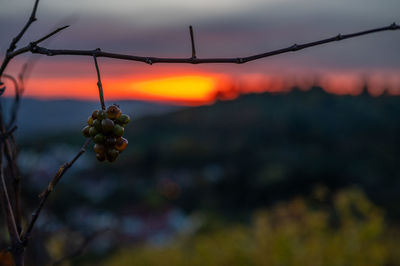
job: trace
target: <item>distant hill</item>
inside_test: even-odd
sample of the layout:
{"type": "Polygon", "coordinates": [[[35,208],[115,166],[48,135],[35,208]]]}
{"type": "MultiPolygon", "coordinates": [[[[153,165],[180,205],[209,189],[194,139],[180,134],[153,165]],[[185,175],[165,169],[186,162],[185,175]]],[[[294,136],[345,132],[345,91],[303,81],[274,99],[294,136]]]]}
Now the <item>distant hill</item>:
{"type": "MultiPolygon", "coordinates": [[[[34,136],[39,134],[48,133],[52,134],[61,131],[74,129],[79,129],[85,125],[87,118],[92,112],[100,107],[99,103],[95,101],[63,100],[40,100],[29,98],[22,98],[18,121],[18,136],[34,136]]],[[[152,115],[165,113],[178,109],[182,107],[137,101],[115,101],[122,109],[126,113],[135,118],[142,117],[146,115],[152,115]]],[[[5,111],[7,111],[12,99],[4,98],[5,111]]],[[[114,104],[112,101],[106,104],[114,104]]]]}
{"type": "MultiPolygon", "coordinates": [[[[339,96],[326,93],[317,87],[307,92],[294,91],[287,94],[263,94],[245,95],[233,101],[222,101],[210,106],[190,108],[138,119],[127,126],[126,130],[129,146],[113,165],[97,163],[91,150],[83,158],[92,160],[90,166],[64,187],[70,193],[82,192],[83,198],[91,188],[82,191],[80,182],[93,180],[92,188],[101,181],[114,182],[113,191],[105,193],[103,201],[96,200],[96,208],[110,208],[113,213],[138,205],[160,207],[170,203],[190,212],[199,209],[214,210],[220,213],[238,216],[253,209],[302,194],[308,194],[317,185],[324,185],[331,189],[354,185],[362,187],[375,202],[385,206],[391,215],[399,217],[400,213],[400,163],[400,96],[383,96],[375,98],[365,94],[358,96],[339,96]]],[[[67,138],[42,136],[30,146],[43,147],[67,138]]],[[[68,143],[79,145],[85,139],[78,133],[74,133],[68,143]]],[[[73,116],[87,115],[87,111],[78,111],[73,116]]],[[[101,197],[102,193],[95,192],[96,197],[101,197]]],[[[66,203],[60,197],[60,204],[66,203]]],[[[63,117],[70,116],[67,111],[63,117]]]]}

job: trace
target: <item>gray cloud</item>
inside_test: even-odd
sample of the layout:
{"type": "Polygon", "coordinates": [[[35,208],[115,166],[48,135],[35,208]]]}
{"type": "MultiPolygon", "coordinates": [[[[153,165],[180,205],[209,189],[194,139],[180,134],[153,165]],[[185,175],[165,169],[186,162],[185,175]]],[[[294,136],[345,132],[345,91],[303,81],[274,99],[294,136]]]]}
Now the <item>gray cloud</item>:
{"type": "MultiPolygon", "coordinates": [[[[396,0],[332,0],[255,0],[185,1],[181,0],[157,1],[123,1],[80,1],[74,0],[66,1],[42,0],[38,12],[38,20],[24,39],[25,42],[35,39],[53,28],[63,20],[73,22],[72,27],[59,35],[49,46],[56,48],[89,49],[100,47],[106,50],[144,55],[161,56],[188,56],[191,51],[187,25],[194,24],[199,56],[242,56],[284,47],[292,44],[306,42],[331,36],[340,32],[347,33],[388,24],[397,20],[400,24],[400,1],[396,0]]],[[[382,33],[323,46],[264,60],[241,68],[245,71],[253,71],[258,68],[282,67],[319,69],[324,68],[346,69],[357,68],[387,68],[400,70],[400,54],[397,49],[400,42],[400,31],[382,33]]],[[[0,48],[4,51],[9,41],[25,21],[30,11],[31,1],[13,0],[0,0],[0,48]]],[[[237,69],[225,66],[210,66],[214,68],[237,69]]],[[[66,60],[66,57],[50,59],[56,61],[66,60]]],[[[86,60],[77,57],[68,60],[86,60]]]]}

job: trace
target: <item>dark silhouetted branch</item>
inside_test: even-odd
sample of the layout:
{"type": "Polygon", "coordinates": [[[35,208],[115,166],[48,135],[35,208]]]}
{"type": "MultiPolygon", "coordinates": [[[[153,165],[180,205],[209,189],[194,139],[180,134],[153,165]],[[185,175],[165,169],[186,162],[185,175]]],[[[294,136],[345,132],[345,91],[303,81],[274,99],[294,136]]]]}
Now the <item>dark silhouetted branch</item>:
{"type": "Polygon", "coordinates": [[[62,177],[67,171],[76,161],[86,150],[92,139],[88,139],[81,148],[80,150],[71,161],[64,164],[60,167],[54,177],[53,177],[45,191],[42,192],[39,197],[40,197],[40,201],[39,205],[36,209],[32,214],[32,217],[27,228],[25,232],[23,233],[21,238],[24,244],[26,245],[28,239],[29,239],[31,232],[33,228],[48,197],[53,190],[54,188],[62,177]]]}
{"type": "MultiPolygon", "coordinates": [[[[21,242],[20,239],[15,218],[13,209],[11,205],[10,199],[6,182],[4,176],[3,160],[0,157],[0,174],[2,190],[1,193],[3,199],[2,200],[6,212],[7,222],[11,239],[14,244],[18,242],[21,242]]],[[[0,148],[1,154],[3,154],[4,145],[1,141],[0,148]]]]}
{"type": "Polygon", "coordinates": [[[32,23],[36,21],[36,13],[39,2],[39,0],[35,0],[35,2],[30,16],[28,20],[25,25],[16,37],[14,38],[13,39],[7,51],[8,53],[14,51],[18,42],[22,37],[32,23]]]}
{"type": "Polygon", "coordinates": [[[105,230],[100,230],[93,233],[84,239],[82,242],[75,250],[61,258],[57,260],[53,263],[53,266],[60,265],[64,263],[65,262],[69,261],[82,255],[85,251],[91,242],[92,242],[101,235],[110,230],[108,229],[103,229],[105,230]]]}
{"type": "MultiPolygon", "coordinates": [[[[393,22],[391,25],[349,34],[339,34],[333,37],[302,44],[295,44],[288,47],[263,53],[253,55],[245,57],[231,58],[168,58],[150,57],[131,55],[106,52],[98,50],[79,50],[57,49],[50,49],[38,46],[31,47],[30,52],[37,54],[41,54],[50,56],[65,55],[92,56],[96,53],[96,57],[102,57],[142,62],[147,64],[164,63],[186,63],[193,64],[216,63],[232,63],[241,64],[260,59],[286,53],[298,51],[307,48],[329,43],[357,37],[374,33],[393,30],[399,30],[400,26],[393,22]]],[[[25,53],[27,48],[21,48],[25,53]]]]}
{"type": "Polygon", "coordinates": [[[95,50],[95,53],[93,53],[93,56],[96,69],[98,80],[97,84],[99,92],[99,96],[102,110],[104,110],[106,109],[105,104],[103,92],[103,89],[101,79],[100,72],[97,60],[97,53],[102,51],[99,48],[95,50]]]}
{"type": "Polygon", "coordinates": [[[58,29],[55,30],[41,38],[37,40],[32,42],[26,46],[21,48],[17,50],[15,50],[15,46],[13,50],[7,51],[6,56],[0,67],[0,79],[2,75],[7,66],[11,59],[18,55],[28,52],[34,47],[35,47],[40,43],[48,39],[57,33],[69,27],[69,25],[58,28],[58,29]]]}
{"type": "Polygon", "coordinates": [[[190,24],[189,29],[191,39],[192,55],[192,57],[190,58],[195,59],[196,57],[196,52],[194,38],[193,28],[190,24]]]}

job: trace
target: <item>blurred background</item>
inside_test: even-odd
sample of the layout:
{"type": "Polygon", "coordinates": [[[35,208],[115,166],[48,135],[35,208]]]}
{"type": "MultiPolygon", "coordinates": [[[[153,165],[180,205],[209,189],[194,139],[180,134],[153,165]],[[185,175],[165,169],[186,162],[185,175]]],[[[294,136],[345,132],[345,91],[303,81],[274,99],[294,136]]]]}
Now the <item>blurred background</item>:
{"type": "MultiPolygon", "coordinates": [[[[400,243],[400,176],[398,165],[400,154],[400,56],[398,52],[399,32],[386,32],[278,56],[243,65],[153,65],[99,58],[107,106],[116,103],[133,119],[125,130],[129,145],[115,163],[99,163],[91,147],[69,170],[51,196],[39,220],[28,250],[28,265],[361,265],[400,265],[400,256],[397,249],[400,243]]],[[[387,25],[399,19],[400,2],[388,0],[319,1],[315,0],[283,1],[204,1],[197,3],[177,0],[136,2],[126,1],[71,1],[65,2],[42,0],[37,14],[38,19],[21,43],[28,42],[64,24],[71,24],[70,28],[43,46],[54,48],[89,49],[100,47],[105,51],[164,57],[190,57],[189,25],[194,25],[198,57],[233,57],[249,55],[333,36],[387,25]]],[[[80,134],[93,110],[99,109],[96,72],[91,57],[33,57],[28,55],[16,58],[6,72],[17,76],[26,60],[32,61],[18,118],[17,138],[20,143],[19,163],[23,177],[24,211],[28,216],[38,203],[38,196],[62,164],[72,159],[86,139],[80,134]]],[[[9,41],[23,24],[31,9],[31,1],[0,0],[1,51],[5,51],[9,41]]],[[[5,110],[12,105],[12,92],[9,88],[2,100],[5,110]]],[[[1,247],[5,247],[6,234],[4,224],[1,228],[1,247]]]]}

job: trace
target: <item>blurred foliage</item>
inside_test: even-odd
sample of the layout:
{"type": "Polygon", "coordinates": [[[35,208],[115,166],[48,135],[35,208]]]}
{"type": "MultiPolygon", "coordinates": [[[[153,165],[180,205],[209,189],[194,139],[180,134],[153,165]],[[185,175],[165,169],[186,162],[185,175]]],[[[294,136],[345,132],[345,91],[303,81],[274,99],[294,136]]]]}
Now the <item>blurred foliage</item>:
{"type": "MultiPolygon", "coordinates": [[[[400,173],[398,164],[400,156],[400,96],[372,97],[365,93],[356,97],[327,94],[319,87],[306,92],[294,91],[287,94],[263,94],[245,95],[233,101],[222,101],[210,106],[201,106],[139,119],[128,125],[126,131],[130,144],[116,163],[103,165],[97,162],[91,149],[71,169],[62,181],[46,206],[47,217],[41,217],[42,227],[36,231],[36,240],[41,229],[44,236],[51,236],[46,247],[35,247],[34,265],[44,265],[48,256],[55,260],[72,247],[62,235],[57,236],[56,231],[66,229],[84,235],[108,226],[115,234],[94,244],[105,244],[92,258],[108,258],[110,252],[119,249],[108,263],[114,265],[226,265],[233,259],[237,265],[296,265],[334,265],[400,265],[395,247],[397,234],[395,225],[400,219],[400,173]],[[202,227],[193,235],[180,238],[166,247],[140,246],[125,250],[121,248],[162,236],[168,239],[184,230],[178,226],[169,224],[168,214],[177,209],[189,225],[191,217],[197,213],[206,217],[202,227]],[[327,204],[316,204],[316,199],[324,199],[326,192],[322,188],[314,192],[314,202],[304,198],[318,183],[334,191],[357,184],[373,203],[379,205],[385,212],[385,222],[381,212],[357,192],[341,192],[327,204]],[[128,229],[121,225],[133,220],[148,226],[146,230],[136,224],[129,223],[128,229]],[[280,201],[288,201],[296,197],[301,197],[290,203],[270,208],[280,201]],[[262,208],[268,209],[258,213],[250,226],[249,217],[262,208]]],[[[29,184],[23,187],[27,209],[32,209],[37,204],[37,196],[61,164],[72,158],[84,140],[78,128],[55,136],[43,135],[21,147],[20,156],[29,184]]],[[[67,237],[79,238],[67,232],[67,237]]]]}
{"type": "Polygon", "coordinates": [[[400,255],[398,251],[399,238],[386,225],[382,211],[371,203],[359,189],[346,189],[335,194],[327,205],[321,191],[315,190],[314,199],[297,198],[287,203],[281,203],[269,209],[260,211],[256,213],[250,225],[226,225],[218,230],[213,230],[189,236],[184,236],[170,244],[163,246],[141,245],[116,251],[112,257],[105,261],[102,265],[112,266],[129,265],[176,265],[191,265],[195,266],[210,265],[266,265],[295,266],[299,265],[318,266],[360,265],[364,266],[375,265],[400,265],[400,255]]]}

